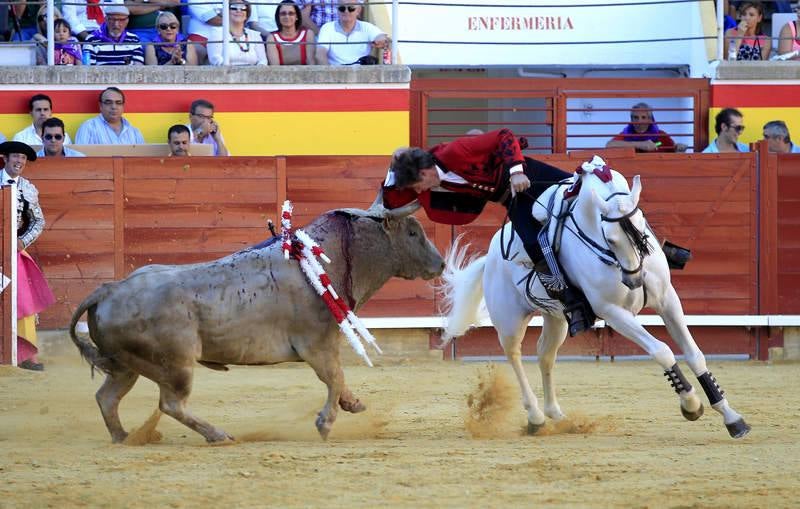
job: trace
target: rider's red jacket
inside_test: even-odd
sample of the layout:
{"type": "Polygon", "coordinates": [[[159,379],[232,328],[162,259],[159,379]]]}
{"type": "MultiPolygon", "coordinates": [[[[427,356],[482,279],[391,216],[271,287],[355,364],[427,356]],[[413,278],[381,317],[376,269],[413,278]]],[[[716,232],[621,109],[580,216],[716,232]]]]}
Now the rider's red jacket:
{"type": "Polygon", "coordinates": [[[509,169],[516,165],[525,163],[520,142],[509,129],[501,129],[476,136],[459,138],[451,142],[439,144],[429,149],[438,168],[445,172],[451,172],[466,180],[463,184],[443,180],[440,185],[445,191],[431,190],[418,194],[411,189],[398,189],[393,186],[383,186],[384,206],[390,209],[399,207],[418,199],[430,219],[435,222],[456,225],[466,224],[473,221],[481,212],[487,201],[503,202],[510,196],[509,169]]]}

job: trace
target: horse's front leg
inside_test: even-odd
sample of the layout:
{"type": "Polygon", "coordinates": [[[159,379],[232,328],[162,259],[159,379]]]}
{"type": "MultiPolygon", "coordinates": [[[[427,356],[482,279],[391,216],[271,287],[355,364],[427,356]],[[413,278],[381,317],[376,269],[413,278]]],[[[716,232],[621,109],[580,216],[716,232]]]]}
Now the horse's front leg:
{"type": "MultiPolygon", "coordinates": [[[[723,416],[723,421],[730,435],[734,438],[740,438],[746,435],[751,429],[742,416],[731,408],[716,380],[707,367],[704,356],[694,340],[685,322],[685,317],[681,303],[673,287],[669,285],[661,309],[657,310],[662,318],[671,337],[677,342],[684,354],[687,363],[693,371],[710,402],[712,407],[723,416]]],[[[699,402],[699,398],[694,394],[694,390],[690,389],[689,393],[693,395],[698,403],[690,403],[700,410],[687,414],[685,405],[684,396],[681,396],[684,415],[688,420],[694,420],[702,414],[702,406],[699,402]]],[[[673,370],[671,374],[669,369],[666,374],[674,383],[674,377],[683,375],[673,370]]],[[[682,383],[688,385],[684,378],[682,383]]]]}
{"type": "Polygon", "coordinates": [[[543,314],[543,328],[537,344],[537,351],[544,395],[544,414],[557,421],[565,417],[558,403],[553,382],[553,370],[558,350],[565,340],[567,332],[567,324],[562,315],[555,315],[543,314]]]}

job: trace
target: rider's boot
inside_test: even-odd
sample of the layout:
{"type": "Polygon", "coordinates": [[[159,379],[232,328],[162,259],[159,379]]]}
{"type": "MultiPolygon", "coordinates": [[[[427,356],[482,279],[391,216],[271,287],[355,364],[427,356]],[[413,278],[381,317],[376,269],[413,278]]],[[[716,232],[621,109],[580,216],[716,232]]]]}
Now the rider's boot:
{"type": "Polygon", "coordinates": [[[544,283],[547,277],[552,277],[552,273],[545,259],[541,259],[535,264],[534,268],[543,284],[548,294],[551,298],[557,299],[563,304],[563,310],[569,326],[569,333],[571,338],[591,328],[595,322],[596,316],[582,291],[580,289],[567,286],[563,291],[557,291],[549,289],[544,283]]]}

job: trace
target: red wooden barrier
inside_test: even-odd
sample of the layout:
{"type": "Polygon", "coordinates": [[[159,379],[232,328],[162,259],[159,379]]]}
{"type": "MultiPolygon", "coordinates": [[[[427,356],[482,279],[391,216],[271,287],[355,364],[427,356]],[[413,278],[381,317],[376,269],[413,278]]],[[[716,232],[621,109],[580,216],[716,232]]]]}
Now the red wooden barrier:
{"type": "MultiPolygon", "coordinates": [[[[213,259],[257,242],[267,237],[266,220],[278,218],[281,202],[288,197],[295,205],[295,225],[300,226],[326,210],[339,207],[368,208],[385,173],[389,157],[312,157],[276,158],[94,158],[59,160],[43,159],[31,164],[25,174],[38,186],[48,228],[30,251],[37,257],[57,297],[57,303],[40,315],[42,328],[65,328],[75,307],[96,285],[121,277],[147,263],[185,263],[213,259]]],[[[635,154],[629,151],[608,151],[611,165],[629,177],[641,173],[643,184],[642,206],[658,236],[692,249],[695,258],[684,271],[673,272],[673,279],[688,314],[754,315],[771,313],[800,314],[798,218],[800,182],[800,157],[747,154],[635,154]]],[[[436,298],[427,282],[393,280],[361,311],[364,316],[428,316],[436,314],[436,298]]],[[[722,328],[705,327],[694,330],[705,352],[765,354],[767,346],[780,344],[777,335],[769,338],[757,328],[733,327],[722,328]]],[[[490,205],[486,214],[470,226],[454,228],[434,224],[418,214],[436,245],[444,252],[457,234],[466,233],[476,249],[484,249],[506,213],[501,207],[490,205]]],[[[563,352],[615,355],[638,352],[638,348],[605,330],[568,341],[563,352]]],[[[459,352],[498,352],[493,332],[485,328],[460,341],[459,352]]],[[[586,154],[570,155],[541,155],[544,160],[571,172],[586,154]]],[[[536,341],[528,341],[526,353],[532,353],[536,341]]]]}

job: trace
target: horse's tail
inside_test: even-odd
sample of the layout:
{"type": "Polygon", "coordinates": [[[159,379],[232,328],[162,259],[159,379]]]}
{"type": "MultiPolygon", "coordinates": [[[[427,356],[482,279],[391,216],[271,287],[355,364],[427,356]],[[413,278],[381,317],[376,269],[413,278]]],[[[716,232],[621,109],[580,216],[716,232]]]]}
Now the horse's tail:
{"type": "Polygon", "coordinates": [[[108,284],[104,284],[87,297],[79,306],[74,313],[70,323],[69,332],[71,339],[78,349],[81,356],[89,362],[92,367],[92,374],[95,367],[108,374],[114,367],[114,361],[102,355],[93,342],[78,336],[76,329],[77,323],[84,313],[88,311],[87,321],[89,322],[90,335],[94,319],[93,314],[97,305],[109,292],[108,284]]]}
{"type": "Polygon", "coordinates": [[[478,322],[480,308],[483,297],[483,276],[486,256],[467,258],[468,244],[460,246],[461,236],[459,236],[447,254],[445,262],[445,269],[441,277],[443,283],[439,289],[442,297],[442,309],[446,316],[446,324],[442,336],[443,346],[451,340],[462,335],[474,324],[478,322]]]}

